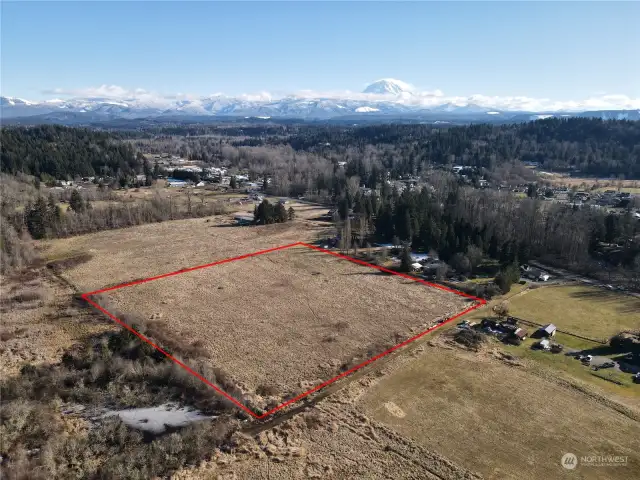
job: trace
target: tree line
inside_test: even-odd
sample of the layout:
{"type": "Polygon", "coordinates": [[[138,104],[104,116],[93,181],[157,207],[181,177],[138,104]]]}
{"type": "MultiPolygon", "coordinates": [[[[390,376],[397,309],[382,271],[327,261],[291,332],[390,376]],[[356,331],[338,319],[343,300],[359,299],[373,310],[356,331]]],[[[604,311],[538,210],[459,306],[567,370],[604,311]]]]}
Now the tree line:
{"type": "Polygon", "coordinates": [[[483,258],[487,257],[498,261],[501,268],[496,282],[506,289],[519,278],[518,265],[533,259],[543,259],[567,267],[596,270],[602,272],[608,269],[626,272],[634,278],[640,275],[640,222],[629,212],[622,214],[609,213],[587,208],[581,209],[561,204],[553,204],[532,198],[518,199],[505,192],[479,190],[450,183],[437,193],[426,189],[399,193],[397,189],[383,189],[381,194],[364,195],[359,192],[352,196],[347,193],[339,200],[337,209],[343,232],[361,246],[371,241],[410,245],[413,250],[436,251],[440,258],[449,263],[461,273],[468,274],[476,270],[483,258]],[[602,245],[615,245],[608,254],[604,255],[602,245]]]}
{"type": "Polygon", "coordinates": [[[141,171],[142,165],[142,156],[135,154],[132,145],[122,141],[117,133],[100,131],[83,128],[74,128],[50,125],[32,127],[5,127],[0,130],[0,155],[2,172],[14,174],[21,173],[34,176],[44,180],[51,179],[72,179],[78,177],[106,176],[111,177],[129,176],[141,171]]]}

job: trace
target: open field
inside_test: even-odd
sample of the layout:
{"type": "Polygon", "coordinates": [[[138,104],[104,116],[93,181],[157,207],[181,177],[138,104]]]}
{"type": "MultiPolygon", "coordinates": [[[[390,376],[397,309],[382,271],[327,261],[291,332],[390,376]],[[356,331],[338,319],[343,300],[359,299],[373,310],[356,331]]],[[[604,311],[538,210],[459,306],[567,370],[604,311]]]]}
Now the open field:
{"type": "Polygon", "coordinates": [[[640,190],[640,180],[634,180],[601,179],[585,177],[572,177],[560,174],[543,175],[544,180],[548,181],[555,185],[562,186],[583,188],[590,190],[594,187],[598,190],[617,190],[620,186],[622,191],[640,190]]]}
{"type": "Polygon", "coordinates": [[[640,424],[579,391],[530,372],[526,367],[509,365],[487,354],[440,347],[427,347],[422,355],[403,364],[382,378],[360,398],[359,404],[367,415],[424,445],[428,445],[449,458],[490,478],[603,478],[620,479],[637,478],[640,472],[640,424]],[[628,465],[619,467],[580,467],[575,471],[564,470],[559,461],[566,451],[578,456],[610,454],[628,456],[628,465]]]}
{"type": "Polygon", "coordinates": [[[378,353],[427,328],[436,318],[454,314],[471,305],[465,298],[382,272],[303,247],[298,246],[105,293],[119,310],[163,323],[165,330],[188,344],[197,343],[205,349],[216,366],[233,376],[244,391],[274,390],[280,394],[289,394],[301,388],[305,390],[339,373],[339,367],[357,357],[361,363],[369,355],[378,353]]]}
{"type": "Polygon", "coordinates": [[[567,286],[549,286],[530,290],[523,294],[512,298],[509,302],[510,312],[514,316],[534,321],[541,324],[552,323],[561,329],[576,334],[597,339],[607,339],[623,330],[634,330],[640,329],[640,299],[632,296],[609,291],[601,288],[579,285],[569,285],[567,286]]]}
{"type": "Polygon", "coordinates": [[[65,270],[64,277],[83,291],[91,291],[104,287],[193,266],[212,262],[254,251],[271,248],[301,241],[312,242],[321,237],[326,237],[330,228],[326,222],[312,220],[327,212],[324,208],[293,203],[298,220],[284,224],[261,226],[235,227],[232,215],[223,215],[207,218],[182,220],[145,225],[54,240],[39,243],[40,253],[46,260],[59,260],[83,255],[88,256],[85,262],[65,270]]]}

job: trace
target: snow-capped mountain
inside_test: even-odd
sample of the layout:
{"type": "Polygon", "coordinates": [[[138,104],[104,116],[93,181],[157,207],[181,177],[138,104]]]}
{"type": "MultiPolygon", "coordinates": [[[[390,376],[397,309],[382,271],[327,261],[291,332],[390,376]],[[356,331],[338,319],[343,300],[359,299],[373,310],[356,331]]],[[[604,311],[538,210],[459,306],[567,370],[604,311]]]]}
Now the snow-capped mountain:
{"type": "Polygon", "coordinates": [[[367,86],[362,92],[366,94],[387,95],[400,95],[403,93],[411,94],[413,91],[413,87],[405,82],[394,79],[388,78],[379,80],[367,86]]]}
{"type": "Polygon", "coordinates": [[[13,97],[0,97],[0,115],[4,121],[19,117],[49,117],[53,119],[72,118],[79,121],[84,117],[94,121],[102,119],[136,119],[164,117],[245,117],[315,119],[324,120],[338,118],[353,119],[361,117],[372,118],[404,119],[419,121],[489,121],[530,120],[555,116],[581,115],[609,119],[640,120],[639,100],[618,95],[586,100],[582,102],[551,102],[525,97],[488,97],[481,95],[466,97],[445,97],[441,91],[422,92],[403,81],[387,78],[371,83],[360,93],[347,92],[330,94],[307,92],[275,98],[268,94],[231,96],[219,94],[198,97],[183,95],[162,96],[141,90],[130,91],[114,86],[105,86],[91,90],[89,95],[74,97],[66,100],[56,99],[35,102],[13,97]],[[597,105],[605,107],[598,110],[592,107],[597,105]],[[581,114],[580,105],[586,106],[581,114]]]}

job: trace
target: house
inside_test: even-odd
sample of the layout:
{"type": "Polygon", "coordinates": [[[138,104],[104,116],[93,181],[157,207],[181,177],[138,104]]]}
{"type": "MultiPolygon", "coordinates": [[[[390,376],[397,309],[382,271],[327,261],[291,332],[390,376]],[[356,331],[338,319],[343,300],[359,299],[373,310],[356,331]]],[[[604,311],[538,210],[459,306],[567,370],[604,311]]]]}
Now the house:
{"type": "Polygon", "coordinates": [[[536,332],[538,337],[551,337],[555,336],[557,328],[556,326],[552,324],[548,324],[548,325],[542,327],[536,332]]]}

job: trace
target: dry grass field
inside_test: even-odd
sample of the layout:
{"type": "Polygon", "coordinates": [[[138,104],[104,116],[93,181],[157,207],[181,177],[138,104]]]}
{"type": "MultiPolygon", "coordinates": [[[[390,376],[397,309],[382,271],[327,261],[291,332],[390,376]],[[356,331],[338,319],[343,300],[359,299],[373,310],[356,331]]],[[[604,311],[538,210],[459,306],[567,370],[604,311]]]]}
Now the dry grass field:
{"type": "MultiPolygon", "coordinates": [[[[302,247],[288,249],[220,265],[110,292],[106,296],[115,308],[124,313],[158,323],[162,329],[186,344],[198,344],[208,352],[213,364],[232,376],[249,393],[262,386],[281,395],[307,390],[311,385],[336,375],[344,364],[363,361],[368,355],[382,351],[426,327],[439,317],[457,312],[470,305],[464,298],[302,247]]],[[[312,241],[327,235],[327,223],[317,220],[327,209],[294,203],[298,220],[287,224],[256,227],[236,227],[230,216],[167,222],[44,242],[40,253],[50,261],[83,256],[83,261],[64,270],[62,276],[85,292],[300,241],[312,241]]]]}
{"type": "Polygon", "coordinates": [[[511,366],[489,355],[432,346],[417,358],[408,361],[382,378],[361,397],[359,404],[367,415],[422,444],[434,449],[452,460],[493,479],[549,478],[620,479],[638,478],[640,474],[640,423],[573,388],[532,373],[524,366],[511,366]],[[570,451],[579,457],[590,455],[628,455],[628,465],[615,467],[579,467],[572,472],[560,466],[561,455],[570,451]]]}
{"type": "Polygon", "coordinates": [[[123,229],[106,231],[39,243],[40,255],[47,260],[57,260],[84,255],[92,258],[83,263],[65,271],[64,277],[83,291],[91,291],[104,287],[211,262],[259,250],[271,248],[301,241],[310,242],[329,233],[328,223],[313,220],[328,211],[320,207],[293,203],[298,220],[284,224],[254,227],[235,227],[232,215],[224,215],[208,218],[182,220],[144,225],[123,229]]]}
{"type": "Polygon", "coordinates": [[[515,296],[509,301],[510,311],[512,315],[544,324],[553,323],[561,329],[576,334],[597,339],[607,339],[623,330],[635,330],[640,329],[640,299],[632,296],[609,291],[601,288],[579,285],[568,285],[564,286],[551,286],[530,290],[521,295],[515,296]]]}
{"type": "Polygon", "coordinates": [[[598,190],[617,190],[620,186],[622,191],[629,191],[640,190],[640,181],[636,180],[601,179],[582,177],[574,177],[558,174],[553,174],[551,175],[545,175],[544,179],[558,186],[576,187],[580,189],[587,189],[589,190],[594,187],[598,190]]]}
{"type": "Polygon", "coordinates": [[[361,363],[368,355],[377,353],[424,329],[438,317],[457,313],[471,304],[459,296],[429,287],[303,247],[298,246],[109,292],[106,294],[119,310],[163,323],[163,329],[188,344],[197,343],[206,349],[213,362],[234,378],[244,391],[269,390],[284,394],[306,389],[335,375],[343,364],[351,362],[356,355],[361,363]]]}

